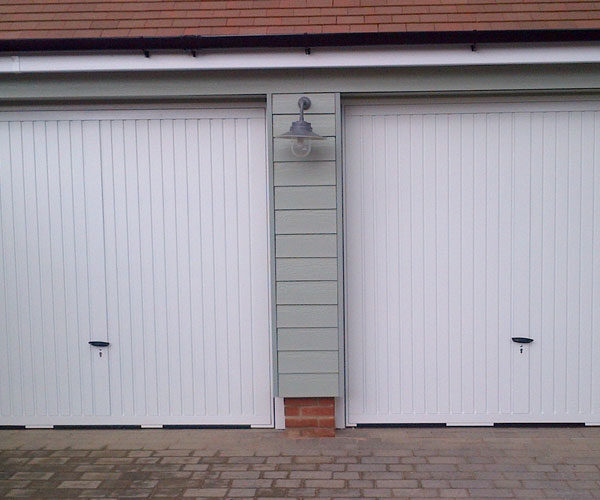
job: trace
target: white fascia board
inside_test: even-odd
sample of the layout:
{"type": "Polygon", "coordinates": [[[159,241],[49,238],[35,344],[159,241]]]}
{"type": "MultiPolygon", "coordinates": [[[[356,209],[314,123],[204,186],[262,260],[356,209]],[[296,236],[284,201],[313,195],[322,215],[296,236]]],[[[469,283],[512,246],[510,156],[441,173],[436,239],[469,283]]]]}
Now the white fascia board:
{"type": "Polygon", "coordinates": [[[142,52],[103,54],[92,53],[76,54],[47,54],[0,56],[0,73],[43,73],[66,72],[203,70],[295,69],[324,68],[399,67],[439,66],[559,64],[564,63],[600,63],[600,43],[580,43],[576,44],[553,44],[477,45],[476,50],[467,45],[445,46],[314,48],[308,56],[303,49],[276,49],[199,51],[195,58],[188,53],[169,53],[153,52],[150,57],[145,57],[142,52]]]}

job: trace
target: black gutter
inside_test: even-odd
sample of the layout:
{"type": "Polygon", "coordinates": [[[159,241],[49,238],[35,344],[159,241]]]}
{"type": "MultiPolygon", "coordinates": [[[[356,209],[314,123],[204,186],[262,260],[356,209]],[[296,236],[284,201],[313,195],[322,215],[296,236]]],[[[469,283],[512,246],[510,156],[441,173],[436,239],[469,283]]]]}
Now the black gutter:
{"type": "Polygon", "coordinates": [[[477,31],[413,32],[314,34],[214,36],[148,37],[65,38],[55,39],[26,39],[0,40],[0,52],[35,52],[112,51],[136,51],[176,50],[193,51],[207,49],[248,48],[290,48],[333,47],[356,46],[458,44],[519,43],[574,42],[600,41],[600,29],[563,30],[499,30],[477,31]]]}

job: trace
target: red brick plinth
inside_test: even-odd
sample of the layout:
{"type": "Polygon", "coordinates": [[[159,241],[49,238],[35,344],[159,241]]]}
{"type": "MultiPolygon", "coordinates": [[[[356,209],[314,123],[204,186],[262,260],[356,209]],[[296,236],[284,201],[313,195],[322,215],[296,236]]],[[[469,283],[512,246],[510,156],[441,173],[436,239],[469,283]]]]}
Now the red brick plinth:
{"type": "Polygon", "coordinates": [[[319,398],[284,398],[285,420],[286,429],[290,435],[302,437],[335,437],[335,403],[333,397],[321,397],[319,398]]]}

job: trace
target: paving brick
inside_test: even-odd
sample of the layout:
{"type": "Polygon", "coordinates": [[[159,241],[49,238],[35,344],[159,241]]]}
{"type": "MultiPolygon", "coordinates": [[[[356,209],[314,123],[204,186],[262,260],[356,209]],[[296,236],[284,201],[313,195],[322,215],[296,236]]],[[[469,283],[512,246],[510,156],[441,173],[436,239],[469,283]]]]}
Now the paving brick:
{"type": "Polygon", "coordinates": [[[298,456],[293,458],[294,463],[314,463],[321,464],[330,463],[334,461],[334,457],[324,456],[298,456]]]}
{"type": "Polygon", "coordinates": [[[349,480],[348,482],[348,486],[352,488],[374,488],[376,483],[372,480],[360,480],[356,479],[358,480],[349,480]]]}
{"type": "Polygon", "coordinates": [[[101,481],[90,481],[81,480],[77,481],[63,481],[57,488],[69,488],[84,489],[97,488],[101,483],[101,481]]]}
{"type": "Polygon", "coordinates": [[[123,474],[119,472],[87,472],[81,475],[81,480],[100,480],[115,479],[119,479],[123,474]]]}
{"type": "Polygon", "coordinates": [[[439,498],[439,489],[432,489],[420,488],[418,489],[393,489],[392,492],[393,496],[397,497],[406,498],[439,498]]]}
{"type": "Polygon", "coordinates": [[[278,456],[269,456],[271,457],[267,457],[266,462],[272,464],[290,464],[292,461],[292,457],[278,456]]]}
{"type": "Polygon", "coordinates": [[[376,488],[416,488],[419,486],[418,481],[414,480],[403,480],[398,479],[394,480],[376,480],[376,488]]]}
{"type": "Polygon", "coordinates": [[[377,471],[384,472],[387,470],[385,464],[348,464],[347,471],[368,472],[375,472],[377,471]]]}
{"type": "Polygon", "coordinates": [[[158,481],[156,480],[134,480],[130,482],[130,487],[136,489],[141,489],[154,488],[158,485],[158,481]]]}
{"type": "Polygon", "coordinates": [[[413,471],[415,467],[411,464],[389,464],[387,468],[389,471],[402,472],[413,471]]]}
{"type": "Polygon", "coordinates": [[[442,456],[436,456],[428,458],[429,463],[434,464],[461,464],[466,463],[466,459],[464,457],[442,456]]]}
{"type": "Polygon", "coordinates": [[[289,472],[285,471],[267,471],[262,473],[262,474],[265,479],[284,479],[288,477],[289,476],[289,472]]]}
{"type": "Polygon", "coordinates": [[[472,480],[451,480],[450,483],[451,487],[456,488],[490,488],[494,486],[492,482],[488,480],[478,479],[472,480]]]}
{"type": "Polygon", "coordinates": [[[348,498],[357,498],[363,496],[360,489],[346,488],[335,489],[323,488],[325,489],[320,489],[318,493],[319,497],[348,498]]]}
{"type": "Polygon", "coordinates": [[[379,488],[375,488],[373,489],[364,489],[363,488],[362,493],[364,497],[387,497],[391,496],[391,489],[379,488]]]}
{"type": "MultiPolygon", "coordinates": [[[[207,471],[210,465],[206,464],[187,464],[183,466],[183,470],[186,471],[195,471],[193,472],[202,471],[207,471]]],[[[223,470],[230,470],[233,468],[226,468],[223,470]]]]}
{"type": "Polygon", "coordinates": [[[441,489],[440,490],[440,496],[446,498],[464,498],[469,496],[469,492],[465,489],[455,488],[443,488],[441,489]]]}
{"type": "Polygon", "coordinates": [[[299,488],[301,485],[301,480],[297,479],[284,479],[280,480],[276,480],[273,485],[277,487],[292,488],[299,488]]]}
{"type": "Polygon", "coordinates": [[[315,488],[292,488],[288,489],[288,495],[294,497],[308,497],[315,496],[316,490],[315,488]]]}
{"type": "Polygon", "coordinates": [[[493,489],[470,489],[469,492],[472,496],[484,497],[495,498],[510,498],[514,497],[514,493],[508,489],[503,489],[495,488],[493,489]]]}
{"type": "Polygon", "coordinates": [[[233,480],[230,485],[234,488],[267,488],[272,486],[274,480],[262,479],[249,480],[243,479],[245,480],[233,480]]]}
{"type": "Polygon", "coordinates": [[[30,489],[11,489],[6,493],[6,497],[9,498],[33,498],[36,493],[36,490],[30,489]]]}
{"type": "Polygon", "coordinates": [[[343,488],[346,483],[342,480],[336,480],[330,479],[326,480],[316,479],[308,479],[304,481],[306,487],[322,488],[343,488]]]}
{"type": "Polygon", "coordinates": [[[162,498],[169,498],[171,499],[180,497],[183,493],[184,489],[182,488],[158,488],[154,490],[153,497],[162,498]]]}
{"type": "Polygon", "coordinates": [[[453,464],[416,464],[414,468],[418,471],[454,471],[458,470],[457,465],[453,464]]]}
{"type": "MultiPolygon", "coordinates": [[[[547,430],[514,430],[483,430],[465,429],[460,431],[420,429],[402,430],[376,430],[341,431],[342,439],[331,441],[331,446],[318,442],[285,441],[284,434],[272,431],[266,447],[256,449],[248,443],[259,443],[254,437],[264,431],[236,431],[231,450],[149,450],[150,456],[137,456],[135,447],[129,450],[120,442],[120,453],[110,454],[111,449],[87,450],[87,456],[69,456],[70,447],[68,439],[60,444],[66,456],[49,455],[55,451],[34,448],[30,442],[27,449],[0,451],[0,497],[23,496],[36,499],[81,497],[86,498],[116,497],[123,498],[183,498],[218,498],[194,493],[201,490],[221,492],[228,498],[376,498],[461,498],[467,494],[473,498],[511,498],[580,499],[600,497],[600,474],[595,461],[600,455],[600,431],[591,429],[547,430]],[[201,463],[162,463],[168,458],[199,458],[201,463]],[[417,463],[394,463],[397,459],[416,459],[417,463]],[[44,458],[68,461],[61,463],[35,460],[44,458]],[[134,458],[134,462],[118,463],[121,458],[134,458]],[[137,463],[137,460],[159,460],[154,463],[137,463]],[[83,486],[87,487],[58,487],[64,484],[83,486]],[[357,465],[359,470],[343,470],[357,465]],[[116,463],[97,463],[107,459],[116,463]]],[[[144,446],[174,446],[162,437],[157,443],[144,442],[144,446]]],[[[0,443],[5,446],[5,441],[0,434],[0,443]]]]}
{"type": "Polygon", "coordinates": [[[240,489],[233,488],[229,490],[228,489],[227,496],[230,497],[255,497],[256,495],[256,489],[240,489]]]}
{"type": "Polygon", "coordinates": [[[358,472],[334,472],[333,475],[333,479],[343,479],[348,480],[359,479],[360,476],[358,472]]]}
{"type": "Polygon", "coordinates": [[[338,472],[345,471],[346,467],[346,464],[324,463],[326,464],[319,464],[318,467],[319,470],[326,471],[338,472]]]}
{"type": "Polygon", "coordinates": [[[223,498],[228,490],[225,488],[195,488],[189,489],[184,492],[183,497],[212,497],[210,498],[218,497],[223,498]]]}
{"type": "Polygon", "coordinates": [[[292,479],[323,479],[323,480],[332,478],[333,473],[329,471],[292,471],[289,477],[292,479]]]}
{"type": "MultiPolygon", "coordinates": [[[[152,489],[126,489],[122,490],[112,490],[111,493],[120,499],[131,498],[149,498],[152,493],[152,489]]],[[[93,495],[93,491],[91,491],[90,494],[93,495]]]]}
{"type": "Polygon", "coordinates": [[[22,472],[17,472],[12,475],[10,479],[17,480],[48,480],[53,476],[54,472],[47,472],[25,471],[20,471],[22,472]]]}
{"type": "Polygon", "coordinates": [[[221,479],[257,479],[261,476],[259,471],[233,471],[231,472],[222,472],[220,476],[221,479]]]}
{"type": "Polygon", "coordinates": [[[516,498],[531,498],[529,499],[538,498],[545,498],[546,496],[545,492],[541,489],[530,489],[516,488],[518,489],[513,489],[513,493],[516,498]]]}
{"type": "Polygon", "coordinates": [[[200,462],[200,457],[174,457],[168,456],[161,459],[161,463],[170,464],[195,464],[200,462]]]}

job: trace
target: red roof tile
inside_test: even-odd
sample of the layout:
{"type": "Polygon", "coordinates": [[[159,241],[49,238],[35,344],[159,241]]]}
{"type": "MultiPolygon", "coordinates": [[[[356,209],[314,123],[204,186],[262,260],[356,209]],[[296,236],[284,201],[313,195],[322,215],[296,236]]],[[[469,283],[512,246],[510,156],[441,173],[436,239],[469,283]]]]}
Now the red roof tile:
{"type": "Polygon", "coordinates": [[[511,30],[600,28],[600,1],[568,0],[256,0],[120,0],[0,0],[0,39],[137,36],[226,35],[415,31],[511,30]]]}

